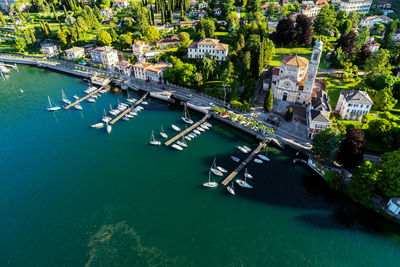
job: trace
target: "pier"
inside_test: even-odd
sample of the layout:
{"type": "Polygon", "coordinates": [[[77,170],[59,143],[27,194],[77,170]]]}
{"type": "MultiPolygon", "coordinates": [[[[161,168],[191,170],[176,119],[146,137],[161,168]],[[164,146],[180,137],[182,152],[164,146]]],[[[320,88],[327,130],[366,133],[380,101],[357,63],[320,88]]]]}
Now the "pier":
{"type": "Polygon", "coordinates": [[[181,132],[164,143],[164,145],[168,146],[174,142],[187,133],[198,127],[198,126],[206,121],[209,117],[209,116],[207,113],[202,119],[181,132]]]}
{"type": "Polygon", "coordinates": [[[86,99],[87,99],[93,95],[104,89],[105,86],[108,85],[109,82],[106,82],[108,83],[103,86],[97,89],[83,97],[70,104],[63,108],[65,109],[66,109],[66,110],[79,103],[85,100],[86,99]]]}
{"type": "Polygon", "coordinates": [[[244,168],[260,151],[262,149],[266,146],[266,140],[260,142],[257,148],[243,161],[240,164],[236,169],[223,180],[221,184],[225,186],[244,168]]]}
{"type": "Polygon", "coordinates": [[[111,119],[110,124],[113,124],[119,120],[124,116],[131,111],[143,101],[148,95],[148,93],[146,93],[143,97],[134,103],[133,105],[129,107],[125,110],[112,120],[111,119]]]}

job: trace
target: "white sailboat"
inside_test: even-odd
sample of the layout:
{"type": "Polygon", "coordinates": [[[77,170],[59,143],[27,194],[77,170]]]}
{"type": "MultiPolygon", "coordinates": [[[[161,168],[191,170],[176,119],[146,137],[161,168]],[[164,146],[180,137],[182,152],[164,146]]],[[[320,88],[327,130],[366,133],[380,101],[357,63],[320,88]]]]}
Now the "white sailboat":
{"type": "Polygon", "coordinates": [[[184,113],[182,117],[181,117],[184,122],[188,124],[193,124],[193,120],[190,117],[190,115],[186,105],[186,102],[184,105],[184,113]]]}
{"type": "Polygon", "coordinates": [[[238,149],[242,152],[247,154],[248,152],[246,149],[241,146],[237,146],[238,149]]]}
{"type": "Polygon", "coordinates": [[[102,122],[91,125],[92,128],[103,128],[104,127],[104,123],[100,123],[102,122]]]}
{"type": "Polygon", "coordinates": [[[48,111],[56,111],[61,109],[62,108],[57,106],[53,104],[52,103],[52,102],[49,96],[48,95],[48,100],[49,104],[47,108],[48,111]]]}
{"type": "Polygon", "coordinates": [[[61,88],[62,96],[62,101],[66,104],[71,104],[71,101],[68,99],[67,98],[63,90],[61,88]]]}
{"type": "Polygon", "coordinates": [[[173,124],[171,126],[175,131],[180,132],[181,130],[179,127],[173,124]]]}
{"type": "Polygon", "coordinates": [[[150,139],[150,142],[148,142],[152,145],[159,146],[161,145],[161,142],[156,140],[155,139],[153,129],[152,132],[150,139]]]}
{"type": "Polygon", "coordinates": [[[173,148],[177,150],[181,151],[184,149],[182,147],[176,144],[173,144],[172,147],[173,148]]]}
{"type": "Polygon", "coordinates": [[[216,168],[223,173],[227,173],[227,170],[222,167],[218,166],[216,168]]]}
{"type": "Polygon", "coordinates": [[[186,142],[183,136],[182,137],[181,141],[177,141],[177,144],[182,147],[186,148],[187,146],[186,142]]]}
{"type": "Polygon", "coordinates": [[[211,126],[213,125],[208,122],[204,122],[203,124],[210,128],[213,127],[211,126]]]}
{"type": "Polygon", "coordinates": [[[75,106],[74,104],[74,108],[78,110],[83,110],[82,106],[80,104],[76,104],[75,106]]]}
{"type": "Polygon", "coordinates": [[[230,194],[235,195],[234,186],[233,181],[231,185],[232,186],[227,186],[227,190],[230,194]]]}
{"type": "Polygon", "coordinates": [[[107,133],[111,133],[112,129],[112,126],[107,123],[106,124],[106,129],[107,133]]]}
{"type": "Polygon", "coordinates": [[[193,131],[196,135],[200,135],[201,133],[201,132],[195,129],[193,131]]]}
{"type": "Polygon", "coordinates": [[[209,178],[208,182],[204,183],[203,184],[204,187],[213,188],[217,187],[218,185],[218,183],[214,181],[211,181],[211,173],[209,170],[209,178]]]}
{"type": "Polygon", "coordinates": [[[80,98],[76,95],[76,94],[72,97],[77,100],[80,98]]]}
{"type": "Polygon", "coordinates": [[[253,179],[253,176],[247,172],[247,168],[246,167],[244,177],[249,179],[253,179]]]}
{"type": "Polygon", "coordinates": [[[246,146],[242,146],[243,148],[249,152],[251,151],[251,148],[250,148],[246,146]]]}
{"type": "Polygon", "coordinates": [[[201,127],[197,127],[196,129],[201,132],[206,132],[204,131],[206,130],[201,127]]]}
{"type": "Polygon", "coordinates": [[[254,162],[260,164],[264,162],[260,159],[256,158],[255,160],[254,158],[254,162]]]}
{"type": "Polygon", "coordinates": [[[111,118],[106,115],[106,112],[104,108],[104,114],[102,120],[103,122],[107,122],[107,123],[111,121],[111,118]]]}
{"type": "Polygon", "coordinates": [[[161,130],[160,134],[163,138],[167,139],[168,137],[168,135],[164,132],[163,127],[161,124],[161,130]]]}
{"type": "Polygon", "coordinates": [[[223,175],[222,171],[218,170],[216,164],[216,159],[214,156],[214,160],[212,165],[210,169],[210,171],[214,173],[215,175],[219,176],[223,176],[223,175]]]}
{"type": "Polygon", "coordinates": [[[191,139],[191,137],[189,137],[188,135],[183,137],[188,141],[192,140],[191,139]]]}
{"type": "Polygon", "coordinates": [[[271,161],[270,157],[269,159],[267,155],[268,153],[268,148],[267,146],[267,150],[265,154],[266,155],[258,154],[258,157],[265,161],[271,161]]]}
{"type": "Polygon", "coordinates": [[[95,103],[96,102],[95,98],[88,98],[87,101],[91,103],[95,103]]]}
{"type": "Polygon", "coordinates": [[[207,127],[204,123],[199,126],[205,130],[209,130],[209,129],[208,125],[207,127]]]}

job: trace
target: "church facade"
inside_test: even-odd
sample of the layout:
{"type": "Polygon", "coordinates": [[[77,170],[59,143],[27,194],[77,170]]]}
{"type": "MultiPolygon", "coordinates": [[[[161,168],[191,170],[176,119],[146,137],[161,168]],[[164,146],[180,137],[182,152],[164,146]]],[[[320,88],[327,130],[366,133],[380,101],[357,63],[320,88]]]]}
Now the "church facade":
{"type": "Polygon", "coordinates": [[[323,48],[323,44],[321,41],[317,41],[313,49],[311,60],[296,55],[294,56],[288,56],[283,59],[279,68],[275,68],[273,72],[271,87],[275,99],[276,99],[293,103],[308,105],[310,103],[310,99],[318,69],[323,48]]]}

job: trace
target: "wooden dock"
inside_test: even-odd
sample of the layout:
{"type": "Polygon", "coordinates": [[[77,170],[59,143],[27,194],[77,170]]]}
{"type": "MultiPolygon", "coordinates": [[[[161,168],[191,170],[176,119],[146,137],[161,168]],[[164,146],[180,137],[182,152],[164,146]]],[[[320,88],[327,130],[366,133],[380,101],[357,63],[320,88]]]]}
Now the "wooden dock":
{"type": "Polygon", "coordinates": [[[97,89],[83,97],[70,104],[63,108],[67,110],[68,109],[90,97],[95,94],[97,94],[97,93],[105,88],[105,86],[107,86],[109,82],[107,84],[97,89]]]}
{"type": "Polygon", "coordinates": [[[131,111],[137,106],[147,97],[149,93],[146,93],[142,98],[137,101],[131,106],[126,109],[116,117],[110,121],[110,124],[113,124],[119,120],[124,116],[131,111]]]}
{"type": "Polygon", "coordinates": [[[261,149],[263,149],[266,145],[266,140],[265,140],[261,142],[260,143],[256,149],[243,161],[240,164],[237,168],[222,181],[222,185],[226,186],[247,164],[259,153],[261,149]]]}
{"type": "Polygon", "coordinates": [[[201,120],[192,125],[188,128],[181,132],[164,143],[164,145],[168,146],[174,142],[187,133],[198,127],[198,126],[206,121],[209,117],[209,116],[207,113],[201,120]]]}

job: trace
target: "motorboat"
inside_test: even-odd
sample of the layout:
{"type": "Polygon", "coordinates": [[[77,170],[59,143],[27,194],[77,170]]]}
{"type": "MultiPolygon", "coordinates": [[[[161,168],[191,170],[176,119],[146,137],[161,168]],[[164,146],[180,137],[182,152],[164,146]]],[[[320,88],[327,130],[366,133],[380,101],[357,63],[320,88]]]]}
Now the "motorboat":
{"type": "Polygon", "coordinates": [[[168,135],[164,132],[163,127],[161,124],[161,130],[160,134],[163,138],[167,139],[168,137],[168,135]]]}
{"type": "Polygon", "coordinates": [[[136,107],[136,109],[140,111],[144,110],[144,107],[143,107],[139,105],[139,106],[136,107]]]}
{"type": "Polygon", "coordinates": [[[122,120],[127,121],[129,121],[130,118],[129,118],[125,116],[124,117],[123,115],[122,120]]]}
{"type": "Polygon", "coordinates": [[[192,140],[191,139],[191,137],[189,137],[188,135],[183,137],[188,141],[192,140]]]}
{"type": "Polygon", "coordinates": [[[135,117],[134,116],[129,114],[125,114],[125,116],[131,119],[135,117]]]}
{"type": "Polygon", "coordinates": [[[63,90],[61,88],[62,96],[62,100],[64,103],[69,105],[70,103],[71,105],[71,101],[68,99],[67,98],[63,90]]]}
{"type": "Polygon", "coordinates": [[[209,170],[209,178],[208,182],[204,183],[203,184],[204,187],[213,188],[217,187],[218,185],[218,183],[214,181],[211,181],[211,173],[209,170]]]}
{"type": "Polygon", "coordinates": [[[107,123],[106,124],[106,131],[107,133],[111,133],[112,129],[112,126],[107,123]]]}
{"type": "Polygon", "coordinates": [[[231,159],[236,162],[240,162],[240,159],[234,156],[231,156],[231,159]]]}
{"type": "Polygon", "coordinates": [[[197,137],[198,135],[193,132],[193,133],[190,134],[194,137],[197,137]]]}
{"type": "Polygon", "coordinates": [[[181,130],[179,127],[173,124],[171,126],[175,131],[180,132],[181,130]]]}
{"type": "Polygon", "coordinates": [[[142,101],[141,104],[146,105],[150,104],[149,103],[145,101],[142,101]]]}
{"type": "Polygon", "coordinates": [[[231,185],[232,186],[227,186],[227,190],[230,194],[235,195],[234,186],[233,181],[231,185]]]}
{"type": "Polygon", "coordinates": [[[186,148],[187,146],[186,142],[183,136],[182,135],[181,141],[177,141],[177,144],[181,146],[182,147],[186,148]]]}
{"type": "Polygon", "coordinates": [[[193,131],[196,135],[200,135],[201,133],[201,132],[195,129],[193,131]]]}
{"type": "Polygon", "coordinates": [[[104,123],[97,123],[90,126],[93,128],[103,128],[104,127],[104,123]]]}
{"type": "Polygon", "coordinates": [[[73,98],[77,100],[80,98],[76,95],[74,95],[73,98]]]}
{"type": "Polygon", "coordinates": [[[205,130],[209,130],[209,127],[204,124],[202,124],[199,126],[205,130]]]}
{"type": "Polygon", "coordinates": [[[80,104],[76,104],[75,106],[74,104],[74,108],[78,110],[83,110],[82,106],[80,104]]]}
{"type": "Polygon", "coordinates": [[[216,167],[216,168],[223,173],[227,173],[227,170],[219,166],[216,167]]]}
{"type": "Polygon", "coordinates": [[[210,128],[213,127],[211,126],[213,125],[208,122],[204,122],[203,124],[210,128]]]}
{"type": "Polygon", "coordinates": [[[95,103],[97,101],[93,98],[88,98],[87,101],[91,103],[95,103]]]}
{"type": "Polygon", "coordinates": [[[266,161],[271,161],[267,156],[260,154],[259,153],[258,157],[263,160],[266,161]]]}
{"type": "Polygon", "coordinates": [[[138,113],[133,111],[130,111],[129,114],[134,116],[138,115],[138,113]]]}
{"type": "Polygon", "coordinates": [[[253,176],[247,172],[247,168],[246,167],[244,177],[249,179],[253,179],[253,176]]]}
{"type": "Polygon", "coordinates": [[[61,109],[61,107],[54,105],[51,100],[49,96],[48,97],[48,102],[49,104],[47,108],[48,111],[56,111],[61,109]]]}
{"type": "Polygon", "coordinates": [[[204,131],[206,130],[201,127],[197,127],[196,129],[201,132],[206,132],[204,131]]]}
{"type": "Polygon", "coordinates": [[[126,101],[132,104],[136,102],[137,100],[133,98],[127,98],[126,101]]]}
{"type": "Polygon", "coordinates": [[[184,105],[184,113],[182,117],[181,117],[184,122],[188,124],[193,124],[193,120],[190,117],[189,111],[188,111],[186,103],[184,105]]]}
{"type": "Polygon", "coordinates": [[[218,176],[223,176],[223,173],[219,170],[217,168],[216,163],[216,159],[214,156],[214,160],[212,165],[210,169],[211,172],[218,176]]]}
{"type": "Polygon", "coordinates": [[[190,137],[192,139],[196,137],[194,134],[190,133],[189,135],[188,133],[188,137],[190,137]]]}
{"type": "Polygon", "coordinates": [[[100,98],[99,97],[97,94],[93,94],[91,97],[91,98],[96,99],[100,98]]]}
{"type": "Polygon", "coordinates": [[[156,140],[155,139],[154,134],[153,130],[150,138],[150,142],[148,142],[152,145],[159,146],[161,145],[161,142],[156,140]]]}
{"type": "Polygon", "coordinates": [[[243,148],[249,152],[251,151],[251,148],[250,148],[246,146],[242,146],[243,148]]]}
{"type": "Polygon", "coordinates": [[[176,144],[173,144],[172,147],[173,148],[177,150],[181,151],[184,149],[182,147],[176,144]]]}
{"type": "Polygon", "coordinates": [[[256,159],[258,158],[254,159],[254,162],[260,164],[264,162],[260,159],[256,159]]]}
{"type": "Polygon", "coordinates": [[[107,123],[111,121],[111,118],[106,115],[106,112],[104,108],[104,114],[102,120],[102,121],[107,123]]]}
{"type": "Polygon", "coordinates": [[[107,90],[103,89],[98,92],[102,94],[103,94],[107,92],[107,90]]]}
{"type": "Polygon", "coordinates": [[[238,149],[242,152],[247,154],[248,152],[246,149],[241,146],[237,146],[238,149]]]}

